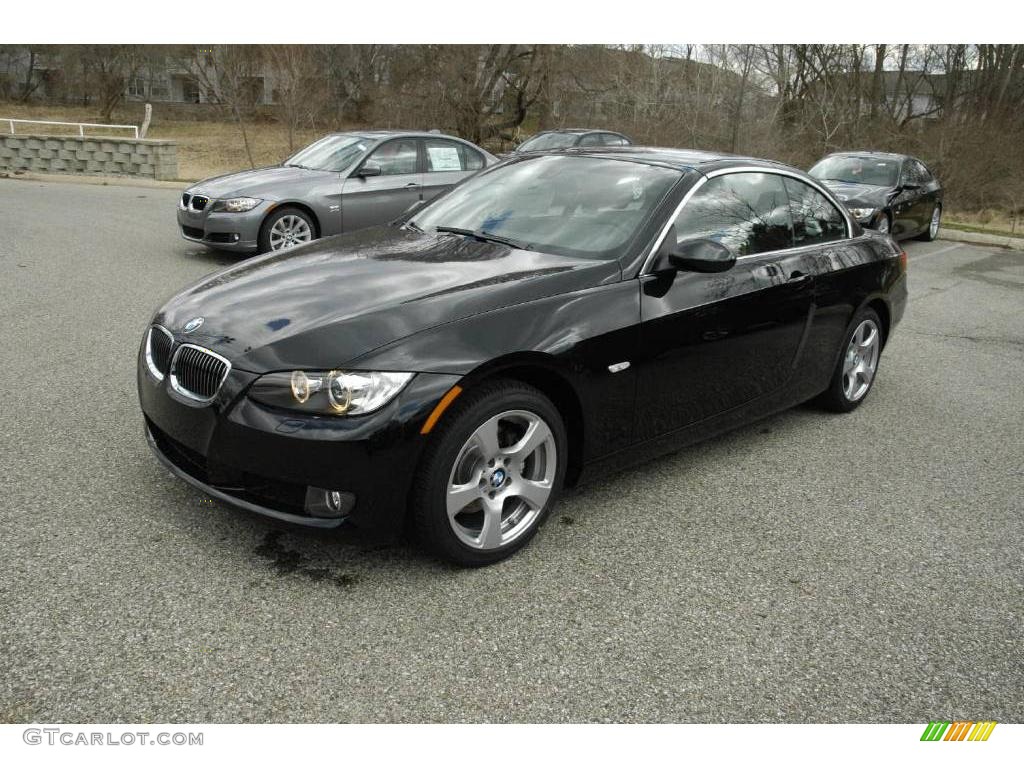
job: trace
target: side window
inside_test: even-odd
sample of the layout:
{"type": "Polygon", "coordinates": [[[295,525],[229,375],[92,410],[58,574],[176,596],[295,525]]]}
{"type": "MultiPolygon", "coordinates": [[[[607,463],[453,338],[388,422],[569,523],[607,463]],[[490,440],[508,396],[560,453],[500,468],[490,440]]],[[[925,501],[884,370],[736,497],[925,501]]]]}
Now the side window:
{"type": "Polygon", "coordinates": [[[580,139],[578,146],[587,147],[603,146],[604,142],[602,139],[602,134],[594,133],[586,134],[580,139]]]}
{"type": "Polygon", "coordinates": [[[919,175],[915,162],[912,160],[906,160],[903,166],[901,183],[906,184],[921,185],[923,182],[919,175]]]}
{"type": "Polygon", "coordinates": [[[924,164],[916,160],[911,161],[915,168],[920,184],[929,184],[933,179],[932,174],[924,164]]]}
{"type": "Polygon", "coordinates": [[[418,160],[417,143],[415,139],[401,139],[387,142],[373,152],[366,162],[378,165],[381,169],[381,175],[396,175],[417,173],[418,160]]]}
{"type": "Polygon", "coordinates": [[[623,146],[624,144],[622,137],[614,134],[607,134],[602,134],[603,145],[608,146],[623,146]]]}
{"type": "Polygon", "coordinates": [[[781,176],[774,174],[745,172],[714,177],[698,189],[683,208],[675,222],[677,242],[698,238],[714,240],[726,246],[738,257],[793,247],[789,199],[781,176]]]}
{"type": "Polygon", "coordinates": [[[483,158],[479,153],[460,143],[442,139],[426,139],[424,143],[426,152],[427,172],[447,172],[477,170],[483,167],[483,158]]]}
{"type": "Polygon", "coordinates": [[[810,245],[847,238],[846,223],[844,217],[837,207],[821,193],[804,182],[791,178],[786,178],[784,182],[790,198],[795,244],[799,246],[810,245]]]}

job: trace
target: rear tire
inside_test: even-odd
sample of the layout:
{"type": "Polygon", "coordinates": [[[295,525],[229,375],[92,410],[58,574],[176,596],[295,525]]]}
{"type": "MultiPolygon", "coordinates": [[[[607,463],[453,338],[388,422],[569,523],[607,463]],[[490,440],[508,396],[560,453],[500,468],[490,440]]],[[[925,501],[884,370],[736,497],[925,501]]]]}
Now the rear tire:
{"type": "Polygon", "coordinates": [[[879,316],[873,309],[864,308],[855,315],[844,335],[838,361],[828,388],[818,399],[819,403],[829,410],[842,413],[851,412],[862,404],[869,394],[877,375],[882,346],[882,326],[879,316]]]}
{"type": "Polygon", "coordinates": [[[555,505],[564,480],[567,456],[567,439],[562,417],[548,398],[540,391],[519,381],[497,380],[466,392],[446,413],[431,438],[418,467],[411,496],[414,532],[419,541],[432,552],[458,565],[478,567],[495,563],[512,555],[530,541],[555,505]]]}

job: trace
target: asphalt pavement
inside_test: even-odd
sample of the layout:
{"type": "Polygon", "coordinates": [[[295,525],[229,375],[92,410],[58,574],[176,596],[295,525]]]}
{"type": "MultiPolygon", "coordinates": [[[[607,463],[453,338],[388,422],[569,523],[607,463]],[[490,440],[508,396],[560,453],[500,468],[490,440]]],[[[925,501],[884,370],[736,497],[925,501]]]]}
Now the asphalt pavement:
{"type": "Polygon", "coordinates": [[[175,228],[176,190],[0,179],[0,722],[527,721],[926,722],[933,719],[1024,721],[1024,254],[961,243],[907,243],[911,297],[906,317],[886,349],[871,398],[852,415],[832,415],[804,406],[693,448],[603,479],[569,495],[531,545],[511,560],[487,569],[458,571],[405,544],[368,541],[350,532],[303,532],[210,502],[160,467],[145,446],[134,381],[137,346],[154,309],[187,282],[233,261],[181,240],[175,228]]]}

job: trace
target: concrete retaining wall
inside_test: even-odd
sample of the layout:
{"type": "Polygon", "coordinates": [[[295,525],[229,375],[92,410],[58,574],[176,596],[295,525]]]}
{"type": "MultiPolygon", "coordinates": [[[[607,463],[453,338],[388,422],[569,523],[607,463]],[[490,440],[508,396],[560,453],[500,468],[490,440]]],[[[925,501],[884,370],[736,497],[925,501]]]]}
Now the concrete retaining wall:
{"type": "Polygon", "coordinates": [[[178,178],[177,147],[175,142],[166,140],[97,138],[70,136],[31,135],[27,134],[0,135],[0,171],[27,171],[39,173],[62,173],[138,176],[170,181],[178,178]]]}

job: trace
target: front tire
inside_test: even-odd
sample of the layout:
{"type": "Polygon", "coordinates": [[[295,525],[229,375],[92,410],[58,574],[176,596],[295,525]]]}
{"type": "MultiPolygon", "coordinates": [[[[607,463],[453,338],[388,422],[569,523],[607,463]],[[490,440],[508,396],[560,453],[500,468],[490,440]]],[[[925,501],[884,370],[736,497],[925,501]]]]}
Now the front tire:
{"type": "Polygon", "coordinates": [[[931,242],[937,238],[940,227],[941,219],[941,205],[936,204],[933,211],[928,227],[922,233],[918,235],[916,239],[927,242],[931,242]]]}
{"type": "Polygon", "coordinates": [[[882,326],[879,316],[873,309],[865,308],[855,315],[845,334],[840,356],[828,388],[819,398],[820,404],[832,411],[844,413],[852,411],[863,403],[871,389],[876,376],[882,348],[882,326]]]}
{"type": "Polygon", "coordinates": [[[271,212],[265,219],[261,226],[258,238],[258,253],[281,250],[310,242],[318,237],[315,223],[309,214],[298,208],[286,206],[271,212]]]}
{"type": "Polygon", "coordinates": [[[567,440],[563,420],[557,409],[542,392],[521,382],[498,379],[466,393],[449,411],[426,449],[417,471],[412,493],[413,525],[418,539],[431,551],[450,561],[463,566],[485,566],[505,559],[527,544],[550,513],[564,482],[567,454],[567,440]]]}

